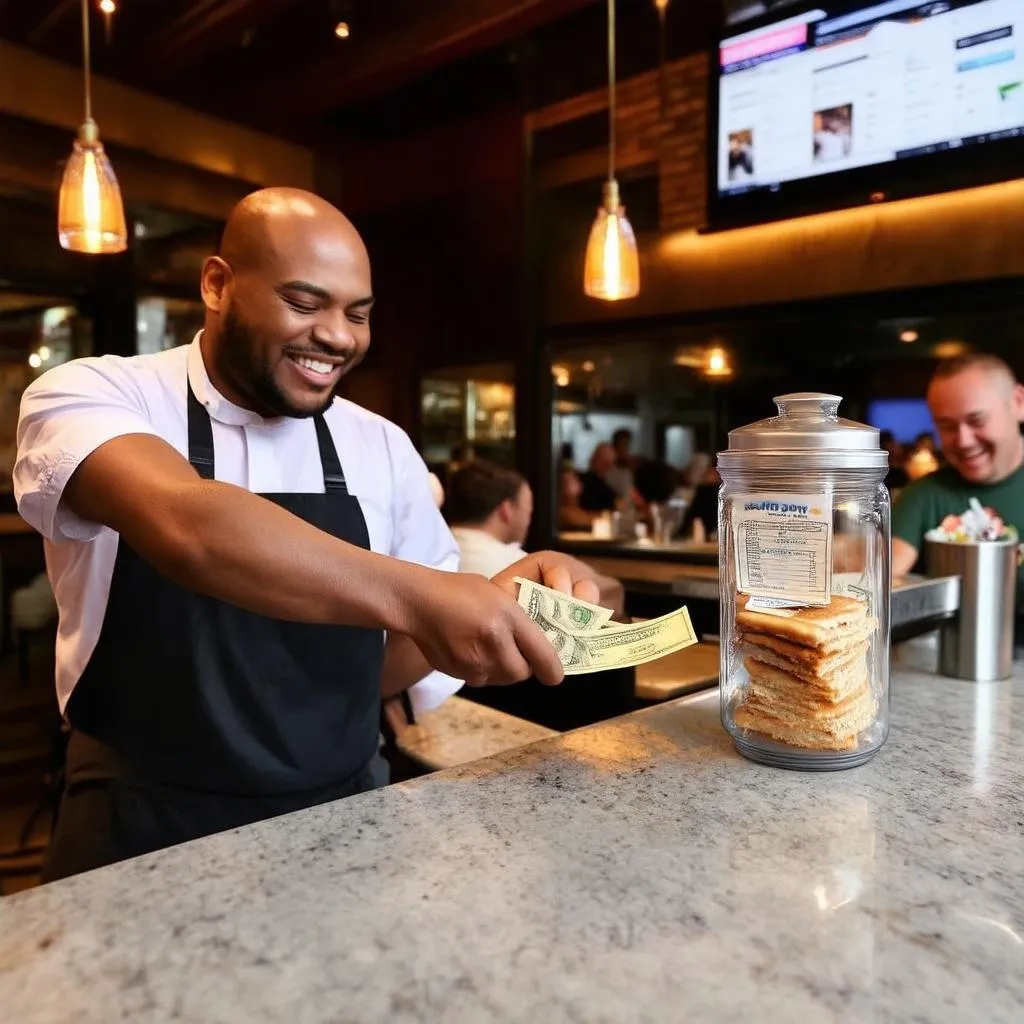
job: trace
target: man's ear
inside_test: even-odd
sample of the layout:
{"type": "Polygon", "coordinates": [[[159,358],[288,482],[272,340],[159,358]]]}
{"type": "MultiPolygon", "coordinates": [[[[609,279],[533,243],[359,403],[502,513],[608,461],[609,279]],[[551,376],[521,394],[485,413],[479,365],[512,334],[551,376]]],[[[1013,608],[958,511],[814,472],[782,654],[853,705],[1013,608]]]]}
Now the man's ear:
{"type": "Polygon", "coordinates": [[[1012,398],[1012,405],[1016,419],[1020,423],[1024,422],[1024,384],[1018,383],[1014,386],[1012,398]]]}
{"type": "Polygon", "coordinates": [[[201,294],[204,304],[209,311],[215,313],[220,313],[223,307],[225,291],[233,277],[233,273],[229,264],[219,256],[208,256],[204,263],[201,278],[201,294]]]}

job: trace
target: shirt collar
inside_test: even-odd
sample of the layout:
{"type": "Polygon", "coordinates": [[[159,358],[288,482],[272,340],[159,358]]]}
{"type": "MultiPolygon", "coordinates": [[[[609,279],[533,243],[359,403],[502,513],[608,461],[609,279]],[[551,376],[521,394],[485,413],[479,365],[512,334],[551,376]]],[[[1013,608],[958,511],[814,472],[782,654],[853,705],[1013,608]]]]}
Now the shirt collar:
{"type": "Polygon", "coordinates": [[[501,541],[486,531],[475,527],[455,526],[450,529],[456,539],[504,549],[513,545],[501,541]]]}
{"type": "Polygon", "coordinates": [[[206,369],[200,344],[203,331],[199,330],[188,348],[188,377],[189,383],[197,399],[212,418],[226,425],[237,426],[273,426],[287,421],[287,416],[267,419],[254,412],[242,408],[231,402],[218,391],[211,382],[206,369]]]}

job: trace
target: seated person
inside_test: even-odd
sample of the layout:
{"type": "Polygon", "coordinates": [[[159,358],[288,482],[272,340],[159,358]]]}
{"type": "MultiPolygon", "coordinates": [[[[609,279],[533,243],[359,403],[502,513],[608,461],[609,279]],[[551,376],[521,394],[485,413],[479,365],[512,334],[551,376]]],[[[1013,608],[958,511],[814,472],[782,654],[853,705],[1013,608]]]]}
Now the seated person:
{"type": "MultiPolygon", "coordinates": [[[[658,530],[656,525],[666,513],[667,504],[676,494],[679,484],[679,472],[664,460],[654,459],[640,463],[635,474],[635,493],[634,500],[640,513],[652,531],[658,530]]],[[[674,529],[679,523],[670,523],[669,529],[674,529]]]]}
{"type": "Polygon", "coordinates": [[[580,497],[582,493],[582,483],[579,475],[571,465],[562,466],[559,474],[558,529],[564,531],[591,530],[596,513],[585,510],[580,505],[580,497]]]}
{"type": "MultiPolygon", "coordinates": [[[[477,573],[490,578],[526,555],[522,545],[526,539],[533,513],[532,490],[524,477],[516,471],[482,460],[473,460],[460,467],[450,479],[443,511],[460,550],[460,571],[477,573]]],[[[597,578],[602,604],[621,614],[624,601],[623,587],[616,579],[601,576],[597,578]]]]}
{"type": "Polygon", "coordinates": [[[615,491],[617,498],[624,500],[629,499],[634,489],[634,471],[640,461],[631,451],[633,432],[626,428],[620,428],[614,432],[611,443],[615,453],[615,464],[602,474],[605,482],[615,491]]]}
{"type": "Polygon", "coordinates": [[[891,492],[899,490],[906,486],[909,481],[908,475],[903,466],[904,459],[902,446],[896,439],[892,431],[883,429],[880,433],[880,446],[887,451],[889,458],[889,469],[884,482],[891,492]]]}
{"type": "MultiPolygon", "coordinates": [[[[972,497],[993,510],[1008,524],[1024,530],[1024,443],[1019,425],[1024,421],[1024,389],[1006,362],[992,355],[971,354],[939,363],[927,391],[928,405],[937,428],[946,465],[934,473],[909,483],[894,505],[892,519],[892,573],[895,578],[925,567],[919,563],[924,547],[924,536],[947,516],[964,513],[972,497]]],[[[1024,576],[1018,573],[1018,614],[1024,609],[1024,576]]]]}
{"type": "Polygon", "coordinates": [[[601,512],[615,510],[619,496],[606,478],[616,468],[617,458],[615,450],[611,443],[603,442],[598,444],[592,453],[589,470],[581,476],[582,489],[579,499],[580,508],[590,512],[601,512]]]}
{"type": "Polygon", "coordinates": [[[672,466],[661,460],[652,459],[641,464],[635,472],[635,489],[645,505],[660,504],[671,500],[678,487],[678,473],[672,466]]]}

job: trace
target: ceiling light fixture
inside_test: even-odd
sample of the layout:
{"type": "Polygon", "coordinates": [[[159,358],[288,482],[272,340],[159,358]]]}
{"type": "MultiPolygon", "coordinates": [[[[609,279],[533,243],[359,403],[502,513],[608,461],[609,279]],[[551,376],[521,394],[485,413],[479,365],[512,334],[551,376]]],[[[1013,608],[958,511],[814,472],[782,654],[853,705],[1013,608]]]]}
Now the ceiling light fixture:
{"type": "Polygon", "coordinates": [[[732,377],[734,372],[730,362],[727,350],[720,346],[713,346],[706,353],[703,370],[704,376],[708,378],[722,379],[732,377]]]}
{"type": "Polygon", "coordinates": [[[908,329],[901,332],[899,336],[900,341],[904,343],[913,343],[917,341],[919,337],[919,333],[916,330],[908,329]]]}
{"type": "Polygon", "coordinates": [[[666,15],[670,0],[654,0],[654,5],[657,11],[659,22],[659,84],[662,113],[664,115],[667,102],[668,87],[667,70],[666,15]]]}
{"type": "Polygon", "coordinates": [[[337,38],[342,39],[346,39],[350,37],[351,32],[349,24],[345,21],[341,21],[336,24],[334,31],[337,38]]]}
{"type": "Polygon", "coordinates": [[[118,182],[100,139],[97,124],[92,118],[91,96],[89,12],[89,0],[81,0],[83,43],[84,95],[85,118],[64,171],[59,197],[58,232],[61,246],[70,251],[94,254],[123,252],[127,247],[127,231],[122,198],[118,182]]]}
{"type": "Polygon", "coordinates": [[[636,296],[639,291],[639,265],[635,235],[620,200],[619,186],[615,176],[616,140],[616,90],[615,73],[616,53],[615,0],[607,0],[608,51],[608,84],[609,130],[608,175],[603,192],[603,203],[592,226],[586,250],[584,273],[584,290],[587,295],[609,301],[615,301],[636,296]]]}
{"type": "Polygon", "coordinates": [[[98,7],[104,18],[104,29],[105,39],[108,46],[110,45],[112,38],[112,26],[113,16],[117,10],[117,5],[115,0],[99,0],[98,7]]]}

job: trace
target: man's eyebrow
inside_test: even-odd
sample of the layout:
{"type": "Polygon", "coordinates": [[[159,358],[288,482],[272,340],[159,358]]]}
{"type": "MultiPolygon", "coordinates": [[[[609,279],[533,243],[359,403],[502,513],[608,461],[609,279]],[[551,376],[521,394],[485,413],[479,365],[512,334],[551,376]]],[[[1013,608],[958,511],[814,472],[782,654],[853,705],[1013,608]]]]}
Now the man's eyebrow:
{"type": "MultiPolygon", "coordinates": [[[[332,299],[331,293],[326,289],[307,281],[299,280],[286,281],[277,288],[278,292],[295,291],[303,292],[326,303],[330,303],[332,299]]],[[[352,309],[367,309],[373,306],[375,301],[374,296],[370,295],[358,299],[348,304],[345,308],[352,309]]]]}
{"type": "Polygon", "coordinates": [[[281,284],[278,288],[278,292],[289,291],[297,291],[306,293],[325,302],[329,302],[331,298],[330,292],[324,288],[302,280],[293,280],[281,284]]]}

